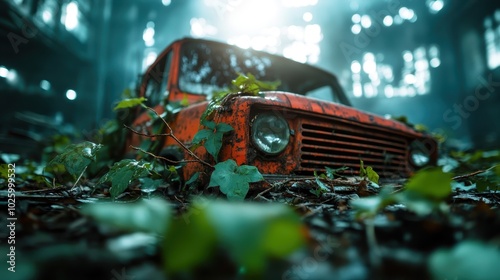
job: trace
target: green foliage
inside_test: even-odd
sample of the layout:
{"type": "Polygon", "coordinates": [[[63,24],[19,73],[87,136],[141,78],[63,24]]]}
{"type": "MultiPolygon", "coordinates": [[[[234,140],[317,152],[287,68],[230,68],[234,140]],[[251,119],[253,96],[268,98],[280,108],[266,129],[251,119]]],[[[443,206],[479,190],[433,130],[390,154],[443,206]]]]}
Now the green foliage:
{"type": "Polygon", "coordinates": [[[248,73],[246,75],[240,74],[236,79],[232,81],[232,88],[224,91],[218,92],[214,94],[212,99],[209,103],[206,110],[201,117],[201,121],[206,120],[216,109],[221,108],[222,104],[227,97],[232,94],[245,95],[254,96],[258,96],[260,91],[269,90],[275,90],[280,85],[280,81],[268,82],[260,81],[255,78],[252,74],[248,73]]]}
{"type": "Polygon", "coordinates": [[[173,220],[166,234],[163,246],[163,254],[165,269],[168,273],[174,273],[182,271],[187,271],[200,264],[207,261],[213,253],[217,240],[216,232],[212,223],[207,217],[206,211],[199,211],[203,206],[194,204],[188,212],[181,218],[173,220]]]}
{"type": "Polygon", "coordinates": [[[124,159],[114,164],[109,171],[109,172],[102,176],[98,182],[98,184],[111,183],[110,193],[112,198],[115,198],[126,190],[130,183],[134,180],[141,178],[146,177],[150,175],[151,164],[134,160],[128,159],[124,159]]]}
{"type": "Polygon", "coordinates": [[[51,167],[56,167],[60,165],[64,166],[65,170],[75,178],[84,172],[84,171],[90,163],[96,159],[96,154],[99,149],[101,149],[102,145],[86,141],[78,144],[73,144],[66,147],[62,153],[58,155],[47,164],[46,168],[51,169],[51,167]]]}
{"type": "Polygon", "coordinates": [[[245,165],[238,166],[235,161],[230,159],[220,163],[216,164],[210,180],[209,187],[219,186],[222,193],[226,194],[227,198],[230,200],[243,200],[248,192],[249,188],[249,183],[257,182],[265,180],[256,167],[245,165]]]}
{"type": "Polygon", "coordinates": [[[197,173],[193,174],[189,180],[185,182],[184,186],[184,190],[187,187],[191,187],[195,185],[195,183],[198,179],[200,175],[200,172],[195,172],[197,173]]]}
{"type": "Polygon", "coordinates": [[[455,151],[450,152],[450,156],[458,160],[463,163],[471,165],[477,163],[485,163],[489,164],[491,163],[500,162],[500,150],[492,150],[488,151],[478,150],[473,152],[455,151]]]}
{"type": "Polygon", "coordinates": [[[0,159],[4,162],[8,164],[17,162],[20,158],[21,157],[17,154],[9,154],[3,153],[0,155],[0,159]]]}
{"type": "Polygon", "coordinates": [[[451,194],[451,181],[452,175],[444,172],[439,168],[433,168],[431,169],[425,169],[418,172],[406,183],[404,191],[396,193],[388,188],[384,188],[378,196],[358,199],[351,202],[351,204],[357,211],[358,217],[371,217],[387,206],[396,203],[400,203],[405,205],[410,210],[420,215],[425,215],[429,214],[436,209],[439,209],[444,201],[451,194]]]}
{"type": "Polygon", "coordinates": [[[460,243],[450,249],[440,249],[436,251],[430,256],[428,264],[429,269],[434,279],[468,279],[481,280],[498,279],[499,273],[498,265],[500,264],[500,251],[497,244],[488,244],[478,241],[468,240],[460,243]]]}
{"type": "Polygon", "coordinates": [[[368,166],[369,167],[364,168],[364,164],[362,160],[360,162],[360,175],[361,177],[365,177],[369,180],[377,184],[378,184],[379,180],[379,175],[374,171],[372,167],[368,166]]]}
{"type": "Polygon", "coordinates": [[[216,124],[217,123],[211,121],[203,120],[202,123],[208,129],[199,130],[193,139],[193,144],[197,145],[203,142],[206,149],[208,153],[212,155],[217,162],[218,156],[220,150],[222,146],[222,141],[224,134],[234,129],[229,125],[224,123],[220,123],[216,124]]]}
{"type": "Polygon", "coordinates": [[[272,82],[266,81],[267,82],[257,80],[252,74],[248,73],[246,75],[240,74],[236,79],[232,81],[232,84],[237,91],[246,94],[255,96],[259,94],[260,91],[269,90],[276,90],[279,86],[281,84],[280,81],[276,81],[272,82]]]}
{"type": "Polygon", "coordinates": [[[359,218],[371,217],[375,216],[378,212],[387,206],[392,204],[396,202],[394,195],[392,193],[393,190],[389,188],[385,188],[376,196],[368,197],[357,199],[351,201],[351,205],[356,211],[356,216],[361,217],[359,218]]]}
{"type": "Polygon", "coordinates": [[[330,178],[325,174],[320,174],[319,176],[315,170],[314,173],[315,181],[318,187],[317,189],[311,189],[310,192],[318,197],[323,193],[330,191],[330,188],[320,180],[322,179],[326,179],[330,178]]]}
{"type": "Polygon", "coordinates": [[[120,203],[112,202],[89,204],[83,206],[81,210],[83,214],[90,216],[103,224],[110,225],[122,230],[134,232],[136,231],[147,232],[163,235],[166,231],[172,214],[169,204],[164,199],[155,198],[151,199],[143,199],[137,202],[131,203],[120,203]]]}
{"type": "Polygon", "coordinates": [[[299,217],[289,208],[281,204],[233,203],[217,201],[211,202],[203,202],[199,201],[194,203],[190,211],[181,219],[175,220],[170,226],[166,235],[164,246],[164,256],[166,270],[171,273],[191,270],[196,267],[209,262],[215,248],[223,248],[234,263],[245,268],[250,275],[259,275],[266,267],[267,260],[271,257],[276,258],[284,258],[304,244],[304,239],[301,233],[302,226],[299,217]]]}
{"type": "Polygon", "coordinates": [[[429,131],[428,127],[422,124],[415,124],[414,127],[415,130],[421,132],[427,132],[429,131]]]}
{"type": "Polygon", "coordinates": [[[452,176],[450,173],[446,173],[441,170],[441,168],[433,168],[420,171],[410,178],[407,184],[406,183],[406,188],[408,191],[415,192],[427,198],[437,200],[441,200],[447,198],[450,194],[452,190],[451,187],[451,182],[452,176]]]}
{"type": "Polygon", "coordinates": [[[450,153],[451,158],[444,164],[443,168],[450,168],[445,164],[454,160],[455,164],[453,171],[459,174],[468,173],[472,170],[483,170],[485,171],[469,179],[473,182],[476,189],[481,192],[489,190],[497,190],[500,186],[500,171],[498,171],[500,164],[500,150],[496,150],[486,151],[478,150],[473,152],[454,151],[450,153]]]}
{"type": "Polygon", "coordinates": [[[59,154],[61,154],[67,146],[71,144],[71,140],[69,136],[60,134],[59,134],[52,136],[49,140],[44,143],[45,147],[43,148],[42,161],[46,162],[53,158],[59,154]]]}
{"type": "Polygon", "coordinates": [[[143,104],[147,99],[143,97],[138,97],[140,98],[129,98],[121,100],[114,108],[114,110],[130,108],[140,105],[143,106],[143,104]]]}
{"type": "Polygon", "coordinates": [[[343,167],[333,169],[328,167],[325,167],[326,171],[326,174],[327,178],[332,179],[333,179],[337,176],[342,176],[338,173],[349,169],[349,168],[345,166],[343,167]]]}
{"type": "Polygon", "coordinates": [[[146,193],[150,193],[156,190],[160,185],[164,183],[165,182],[161,179],[153,179],[146,177],[142,177],[144,178],[139,178],[141,185],[140,187],[142,191],[146,193]]]}

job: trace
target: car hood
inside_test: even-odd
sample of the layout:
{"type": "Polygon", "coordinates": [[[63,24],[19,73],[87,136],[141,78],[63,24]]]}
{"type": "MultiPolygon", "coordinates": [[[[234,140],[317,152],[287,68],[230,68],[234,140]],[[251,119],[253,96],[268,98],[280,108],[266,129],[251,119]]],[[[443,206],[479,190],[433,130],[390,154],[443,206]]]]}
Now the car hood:
{"type": "Polygon", "coordinates": [[[385,127],[395,131],[403,132],[411,134],[415,136],[422,136],[422,134],[416,131],[407,125],[401,122],[384,118],[380,116],[351,107],[337,103],[330,102],[308,97],[301,95],[285,92],[272,91],[268,92],[264,92],[264,100],[260,102],[255,97],[254,102],[273,105],[280,106],[294,110],[299,111],[316,113],[323,116],[328,116],[351,121],[372,125],[385,127]]]}

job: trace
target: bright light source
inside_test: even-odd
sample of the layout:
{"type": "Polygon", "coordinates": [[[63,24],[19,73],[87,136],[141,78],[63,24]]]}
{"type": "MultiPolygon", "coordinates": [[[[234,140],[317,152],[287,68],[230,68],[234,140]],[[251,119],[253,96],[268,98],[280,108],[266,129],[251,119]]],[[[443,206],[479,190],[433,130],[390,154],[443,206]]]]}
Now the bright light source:
{"type": "Polygon", "coordinates": [[[79,23],[79,18],[78,20],[79,15],[79,11],[78,4],[74,1],[67,4],[65,13],[64,24],[67,30],[70,31],[76,29],[79,23]]]}
{"type": "Polygon", "coordinates": [[[364,86],[365,97],[370,98],[374,97],[378,94],[377,93],[376,89],[372,83],[365,83],[364,86]]]}
{"type": "Polygon", "coordinates": [[[417,93],[415,88],[413,87],[408,87],[407,91],[407,95],[410,97],[414,97],[417,93]]]}
{"type": "Polygon", "coordinates": [[[414,84],[416,82],[416,78],[415,75],[411,74],[406,74],[404,77],[404,82],[407,84],[414,84]]]}
{"type": "Polygon", "coordinates": [[[360,33],[362,28],[360,24],[354,24],[351,28],[352,33],[354,34],[358,34],[360,33]]]}
{"type": "Polygon", "coordinates": [[[291,45],[286,47],[283,51],[283,56],[294,60],[303,63],[307,62],[307,54],[308,52],[307,45],[301,42],[295,42],[291,45]]]}
{"type": "Polygon", "coordinates": [[[52,21],[52,13],[50,11],[46,10],[44,12],[43,10],[42,17],[43,21],[47,23],[52,21]]]}
{"type": "Polygon", "coordinates": [[[393,18],[390,16],[388,15],[384,17],[383,22],[384,25],[389,27],[390,26],[393,24],[393,18]]]}
{"type": "Polygon", "coordinates": [[[363,68],[364,72],[368,74],[376,71],[376,62],[373,60],[365,60],[363,64],[363,68]]]}
{"type": "Polygon", "coordinates": [[[380,84],[380,80],[379,76],[377,72],[371,72],[370,74],[369,72],[369,77],[374,85],[377,86],[380,84]]]}
{"type": "Polygon", "coordinates": [[[418,71],[424,71],[428,69],[429,65],[427,59],[420,59],[415,62],[415,69],[418,71]]]}
{"type": "Polygon", "coordinates": [[[362,27],[367,28],[371,27],[372,23],[371,18],[367,15],[363,15],[361,18],[361,23],[362,27]]]}
{"type": "Polygon", "coordinates": [[[351,19],[352,19],[352,22],[355,23],[360,23],[361,21],[361,16],[358,14],[354,14],[351,19]]]}
{"type": "MultiPolygon", "coordinates": [[[[317,5],[318,1],[319,0],[282,0],[282,5],[286,7],[298,7],[313,6],[317,5]]],[[[233,1],[236,2],[238,1],[233,1]]]]}
{"type": "MultiPolygon", "coordinates": [[[[230,13],[227,14],[227,24],[239,30],[240,34],[248,32],[253,32],[257,29],[267,27],[280,21],[280,15],[282,15],[281,8],[276,1],[260,0],[256,0],[252,1],[227,1],[230,2],[239,2],[238,9],[232,9],[230,13]],[[256,21],[255,15],[259,15],[256,21]]],[[[224,9],[224,7],[218,7],[217,5],[216,9],[224,9]]],[[[220,0],[215,2],[225,2],[220,0]]],[[[227,5],[232,5],[228,3],[227,5]]]]}
{"type": "Polygon", "coordinates": [[[9,74],[9,70],[6,68],[2,66],[0,66],[0,77],[5,78],[7,78],[9,74]]]}
{"type": "Polygon", "coordinates": [[[77,94],[74,90],[70,89],[68,90],[67,90],[66,94],[66,98],[69,100],[75,100],[77,96],[77,94]]]}
{"type": "Polygon", "coordinates": [[[249,36],[245,35],[244,35],[232,39],[227,41],[230,44],[235,45],[243,49],[247,49],[250,48],[251,44],[251,40],[249,36]]]}
{"type": "Polygon", "coordinates": [[[382,68],[382,74],[384,78],[385,79],[390,82],[392,82],[394,79],[392,67],[388,65],[384,65],[382,68]]]}
{"type": "Polygon", "coordinates": [[[353,95],[358,98],[362,96],[363,91],[361,83],[354,83],[353,86],[353,95]]]}
{"type": "Polygon", "coordinates": [[[394,89],[392,85],[386,85],[384,89],[385,96],[388,98],[392,98],[394,95],[394,89]]]}
{"type": "Polygon", "coordinates": [[[18,76],[17,71],[13,69],[12,69],[8,71],[6,78],[9,82],[13,83],[17,80],[18,76]]]}
{"type": "Polygon", "coordinates": [[[49,91],[51,89],[51,85],[49,81],[45,80],[42,80],[40,83],[40,88],[41,88],[46,91],[49,91]]]}
{"type": "Polygon", "coordinates": [[[413,60],[413,56],[411,52],[409,51],[404,51],[403,54],[403,59],[408,62],[411,62],[413,60]]]}
{"type": "Polygon", "coordinates": [[[165,6],[167,6],[171,4],[171,0],[162,0],[162,4],[165,6]]]}
{"type": "Polygon", "coordinates": [[[410,20],[415,14],[413,10],[407,8],[407,7],[404,7],[400,8],[398,13],[401,18],[405,20],[410,20]]]}
{"type": "Polygon", "coordinates": [[[444,3],[443,0],[434,0],[429,2],[428,1],[428,5],[430,9],[431,13],[438,13],[444,7],[444,3]]]}
{"type": "Polygon", "coordinates": [[[154,51],[148,50],[143,60],[143,70],[145,70],[155,61],[157,57],[157,53],[154,51]]]}
{"type": "Polygon", "coordinates": [[[434,68],[436,68],[440,66],[441,62],[439,58],[435,57],[436,58],[432,58],[430,61],[430,66],[434,68]]]}
{"type": "Polygon", "coordinates": [[[357,61],[352,61],[351,66],[351,71],[354,73],[360,73],[361,69],[361,64],[357,61]]]}
{"type": "Polygon", "coordinates": [[[146,29],[143,32],[143,39],[145,43],[145,45],[149,47],[153,46],[155,42],[154,38],[155,32],[154,26],[154,22],[148,22],[146,29]]]}
{"type": "Polygon", "coordinates": [[[313,17],[312,13],[308,12],[307,12],[303,14],[303,20],[306,22],[310,22],[313,18],[313,17]]]}
{"type": "Polygon", "coordinates": [[[323,38],[323,36],[320,25],[316,24],[312,24],[314,25],[307,25],[304,30],[304,41],[309,44],[315,44],[320,42],[323,38]]]}
{"type": "Polygon", "coordinates": [[[373,53],[369,52],[368,52],[364,54],[363,57],[364,60],[375,60],[375,55],[373,53]]]}

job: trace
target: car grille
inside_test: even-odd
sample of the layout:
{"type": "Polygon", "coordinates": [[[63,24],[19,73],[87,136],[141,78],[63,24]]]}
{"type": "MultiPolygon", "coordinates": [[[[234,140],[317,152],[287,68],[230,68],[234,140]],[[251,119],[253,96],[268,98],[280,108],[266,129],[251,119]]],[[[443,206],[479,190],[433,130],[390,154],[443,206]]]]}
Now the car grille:
{"type": "Polygon", "coordinates": [[[332,168],[348,167],[344,174],[359,174],[360,160],[363,160],[365,167],[370,166],[382,177],[399,177],[408,175],[407,156],[408,139],[389,129],[372,125],[365,125],[353,121],[310,119],[301,119],[298,124],[298,138],[300,142],[300,164],[297,174],[309,174],[315,171],[324,172],[326,166],[332,168]]]}

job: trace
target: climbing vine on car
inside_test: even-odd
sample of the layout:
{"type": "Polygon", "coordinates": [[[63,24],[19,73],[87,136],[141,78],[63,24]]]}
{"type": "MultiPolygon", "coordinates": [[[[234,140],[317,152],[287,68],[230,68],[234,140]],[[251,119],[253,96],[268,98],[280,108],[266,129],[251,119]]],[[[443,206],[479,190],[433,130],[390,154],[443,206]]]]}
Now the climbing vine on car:
{"type": "Polygon", "coordinates": [[[219,123],[217,124],[214,122],[206,120],[202,120],[202,125],[208,128],[199,130],[193,139],[193,145],[200,145],[202,142],[208,153],[212,155],[216,162],[218,160],[218,155],[220,150],[222,146],[222,142],[224,134],[234,130],[230,125],[223,123],[219,123]]]}
{"type": "Polygon", "coordinates": [[[240,73],[236,79],[232,80],[231,87],[226,90],[214,93],[214,94],[200,120],[202,122],[209,119],[213,112],[218,109],[222,108],[224,103],[229,100],[234,96],[260,96],[260,91],[271,90],[276,90],[281,83],[280,81],[261,81],[257,80],[255,76],[249,73],[245,75],[240,73]]]}
{"type": "MultiPolygon", "coordinates": [[[[222,122],[217,123],[211,119],[213,113],[220,108],[235,95],[258,96],[262,90],[274,90],[279,86],[280,82],[263,82],[258,80],[251,74],[244,75],[240,74],[232,83],[231,89],[215,94],[201,118],[200,123],[202,128],[196,134],[192,142],[192,146],[188,147],[175,137],[175,133],[169,125],[168,120],[183,107],[188,105],[184,100],[178,104],[167,104],[165,112],[160,114],[143,103],[148,100],[144,97],[136,98],[129,96],[117,104],[114,109],[119,111],[130,110],[136,106],[140,106],[148,110],[153,124],[157,124],[154,129],[155,133],[151,134],[139,132],[124,124],[133,133],[149,138],[144,141],[142,147],[131,147],[143,154],[141,160],[126,159],[114,163],[98,182],[97,186],[111,185],[109,192],[112,198],[116,198],[122,193],[134,182],[138,182],[141,189],[156,188],[160,183],[159,179],[168,180],[178,177],[175,166],[190,161],[197,161],[213,169],[208,188],[219,187],[220,191],[226,195],[229,200],[243,200],[249,191],[249,184],[265,180],[255,166],[239,165],[231,159],[222,162],[218,162],[219,153],[223,145],[223,139],[224,135],[234,130],[230,125],[222,122]],[[155,154],[158,147],[162,145],[165,137],[171,137],[183,148],[192,159],[175,162],[155,154]],[[213,158],[215,165],[210,164],[197,156],[194,151],[202,145],[213,158]],[[160,160],[172,165],[164,167],[160,164],[154,164],[160,160]],[[168,174],[166,177],[161,174],[168,174]]],[[[56,157],[49,165],[62,165],[73,176],[82,176],[92,160],[95,160],[96,153],[103,145],[88,142],[81,144],[71,145],[66,152],[56,157]]],[[[199,178],[199,173],[195,173],[193,177],[188,180],[185,185],[193,185],[199,178]]]]}

